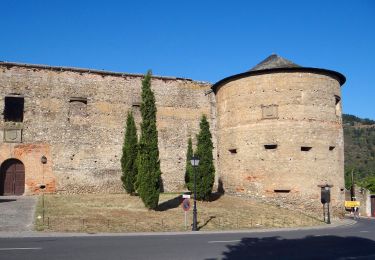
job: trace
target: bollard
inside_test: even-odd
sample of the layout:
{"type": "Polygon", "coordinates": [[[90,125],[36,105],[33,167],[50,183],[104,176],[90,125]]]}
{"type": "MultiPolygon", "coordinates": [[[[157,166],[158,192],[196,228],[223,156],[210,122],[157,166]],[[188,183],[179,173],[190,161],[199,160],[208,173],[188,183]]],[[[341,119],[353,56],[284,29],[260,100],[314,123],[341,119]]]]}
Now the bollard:
{"type": "Polygon", "coordinates": [[[49,217],[47,217],[47,224],[48,230],[50,228],[50,224],[49,217]]]}

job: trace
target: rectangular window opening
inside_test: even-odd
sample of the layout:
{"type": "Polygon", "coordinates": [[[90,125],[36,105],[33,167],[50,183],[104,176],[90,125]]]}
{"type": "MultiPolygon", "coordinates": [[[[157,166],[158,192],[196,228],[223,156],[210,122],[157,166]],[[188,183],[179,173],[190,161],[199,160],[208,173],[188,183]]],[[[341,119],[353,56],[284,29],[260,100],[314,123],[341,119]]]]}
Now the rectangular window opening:
{"type": "Polygon", "coordinates": [[[23,122],[24,104],[24,98],[22,97],[17,97],[14,96],[10,97],[5,97],[4,116],[4,121],[7,122],[23,122]]]}
{"type": "Polygon", "coordinates": [[[303,146],[301,147],[301,151],[310,151],[312,148],[313,147],[303,146]]]}
{"type": "Polygon", "coordinates": [[[270,150],[277,149],[278,145],[276,144],[268,144],[264,145],[264,147],[266,150],[270,150]]]}
{"type": "Polygon", "coordinates": [[[335,149],[335,146],[329,146],[329,150],[332,151],[335,149]]]}
{"type": "Polygon", "coordinates": [[[290,193],[291,190],[285,189],[275,189],[274,192],[277,193],[290,193]]]}
{"type": "Polygon", "coordinates": [[[229,149],[229,152],[232,154],[236,154],[237,153],[237,149],[229,149]]]}

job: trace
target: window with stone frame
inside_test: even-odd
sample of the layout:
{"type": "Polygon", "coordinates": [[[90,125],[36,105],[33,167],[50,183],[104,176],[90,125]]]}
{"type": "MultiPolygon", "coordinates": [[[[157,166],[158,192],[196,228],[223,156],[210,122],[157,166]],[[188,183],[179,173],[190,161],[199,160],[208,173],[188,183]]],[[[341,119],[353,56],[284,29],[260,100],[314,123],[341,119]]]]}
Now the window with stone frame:
{"type": "Polygon", "coordinates": [[[74,117],[87,117],[87,98],[79,97],[71,97],[69,101],[69,118],[74,117]]]}
{"type": "Polygon", "coordinates": [[[272,105],[262,105],[262,119],[274,119],[278,118],[278,105],[274,105],[274,104],[272,105]]]}

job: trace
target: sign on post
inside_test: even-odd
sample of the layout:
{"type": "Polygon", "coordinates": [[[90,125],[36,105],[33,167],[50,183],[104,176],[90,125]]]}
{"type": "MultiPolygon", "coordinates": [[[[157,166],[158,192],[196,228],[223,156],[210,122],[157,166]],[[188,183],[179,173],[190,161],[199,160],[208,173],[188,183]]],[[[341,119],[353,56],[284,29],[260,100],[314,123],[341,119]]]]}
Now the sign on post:
{"type": "Polygon", "coordinates": [[[348,208],[355,207],[359,207],[360,205],[360,201],[345,201],[345,207],[348,208]]]}
{"type": "Polygon", "coordinates": [[[187,229],[187,212],[190,208],[190,202],[189,198],[185,198],[182,203],[182,207],[184,211],[185,215],[185,229],[187,229]]]}
{"type": "Polygon", "coordinates": [[[188,199],[184,199],[182,203],[182,207],[184,211],[188,211],[190,208],[190,200],[188,199]]]}

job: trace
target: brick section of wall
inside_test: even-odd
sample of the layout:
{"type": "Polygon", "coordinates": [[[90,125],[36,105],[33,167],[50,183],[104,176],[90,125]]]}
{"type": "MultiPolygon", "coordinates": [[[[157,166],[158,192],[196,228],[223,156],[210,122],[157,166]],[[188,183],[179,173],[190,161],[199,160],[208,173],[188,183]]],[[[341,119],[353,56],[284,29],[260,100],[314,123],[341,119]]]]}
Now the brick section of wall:
{"type": "Polygon", "coordinates": [[[11,158],[20,160],[25,166],[25,194],[37,194],[41,192],[40,185],[45,185],[44,192],[50,193],[51,192],[55,192],[56,188],[56,182],[55,177],[52,172],[52,166],[53,162],[51,157],[50,146],[47,144],[22,144],[6,143],[2,143],[0,146],[0,161],[1,163],[8,159],[12,159],[11,158]],[[41,163],[41,156],[46,156],[47,160],[46,164],[41,163]]]}
{"type": "Polygon", "coordinates": [[[335,212],[342,212],[344,199],[343,148],[343,135],[340,103],[336,104],[336,97],[340,97],[340,84],[336,79],[320,74],[295,72],[293,73],[274,73],[252,76],[231,81],[221,86],[217,92],[218,134],[218,160],[221,178],[225,189],[231,192],[243,193],[275,201],[288,203],[304,209],[321,211],[319,185],[328,183],[334,185],[331,192],[332,202],[335,212]],[[312,148],[308,151],[301,151],[301,146],[305,149],[312,148]]]}
{"type": "MultiPolygon", "coordinates": [[[[28,194],[37,192],[36,184],[40,182],[40,156],[44,153],[49,160],[44,172],[51,180],[48,189],[69,193],[100,192],[123,192],[120,179],[121,171],[120,160],[127,112],[133,109],[138,127],[141,120],[139,108],[142,76],[133,75],[116,75],[64,70],[59,71],[46,68],[1,65],[0,70],[0,86],[2,93],[0,100],[0,111],[4,110],[4,97],[8,95],[20,95],[24,97],[23,142],[17,145],[24,145],[30,148],[20,159],[26,166],[26,179],[28,194]],[[41,152],[41,146],[48,147],[48,151],[41,152]]],[[[199,120],[203,113],[211,118],[211,125],[215,118],[211,103],[214,102],[213,94],[204,95],[210,88],[209,84],[182,79],[156,77],[151,80],[156,99],[160,157],[164,191],[174,191],[183,190],[187,142],[189,135],[194,138],[199,129],[199,120]]],[[[16,152],[17,144],[4,143],[1,130],[0,152],[2,153],[1,162],[13,156],[16,152]]],[[[3,118],[0,122],[0,130],[4,129],[5,124],[3,118]]]]}

